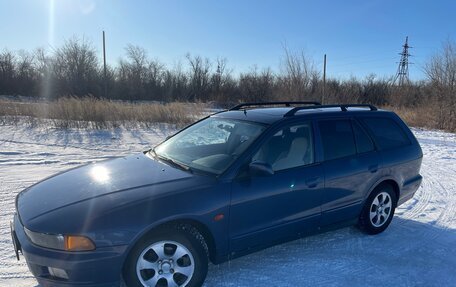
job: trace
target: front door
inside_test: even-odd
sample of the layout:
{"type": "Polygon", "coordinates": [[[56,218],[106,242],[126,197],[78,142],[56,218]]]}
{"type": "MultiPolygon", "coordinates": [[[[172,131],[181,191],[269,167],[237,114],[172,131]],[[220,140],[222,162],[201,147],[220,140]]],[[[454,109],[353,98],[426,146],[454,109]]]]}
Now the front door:
{"type": "Polygon", "coordinates": [[[319,223],[321,198],[324,186],[322,166],[314,161],[314,141],[312,123],[308,121],[281,128],[271,137],[265,141],[247,163],[254,162],[266,163],[274,171],[273,175],[251,175],[247,168],[232,184],[232,199],[230,215],[230,227],[231,249],[234,253],[259,246],[266,246],[279,241],[296,236],[316,228],[319,223]]]}

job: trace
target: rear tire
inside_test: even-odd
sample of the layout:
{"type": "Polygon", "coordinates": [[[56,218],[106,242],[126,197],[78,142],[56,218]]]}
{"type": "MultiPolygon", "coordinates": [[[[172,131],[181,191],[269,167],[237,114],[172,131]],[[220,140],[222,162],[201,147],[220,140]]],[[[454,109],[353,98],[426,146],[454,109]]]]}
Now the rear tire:
{"type": "Polygon", "coordinates": [[[188,225],[175,225],[161,228],[151,233],[137,243],[127,258],[124,266],[123,275],[125,282],[128,287],[151,287],[174,286],[198,287],[202,286],[207,274],[208,266],[208,249],[203,237],[196,229],[188,225]]]}
{"type": "Polygon", "coordinates": [[[372,235],[378,234],[384,231],[388,227],[391,222],[394,215],[395,210],[397,202],[397,198],[392,186],[387,184],[384,184],[377,187],[371,194],[366,201],[359,219],[359,228],[366,233],[372,235]]]}

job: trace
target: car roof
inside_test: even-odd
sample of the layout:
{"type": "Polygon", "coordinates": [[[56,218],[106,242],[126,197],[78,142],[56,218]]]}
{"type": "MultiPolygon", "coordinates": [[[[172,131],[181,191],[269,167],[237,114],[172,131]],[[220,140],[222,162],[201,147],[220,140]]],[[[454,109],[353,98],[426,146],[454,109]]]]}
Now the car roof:
{"type": "Polygon", "coordinates": [[[340,107],[314,107],[310,109],[303,109],[297,110],[292,116],[285,116],[288,112],[292,111],[295,107],[273,107],[271,108],[260,108],[236,110],[229,110],[220,112],[211,116],[216,117],[231,119],[251,121],[269,125],[285,119],[293,119],[297,117],[307,117],[309,116],[322,117],[346,116],[355,114],[359,115],[364,114],[391,112],[380,109],[373,111],[365,108],[355,107],[351,107],[346,111],[342,111],[340,107]]]}

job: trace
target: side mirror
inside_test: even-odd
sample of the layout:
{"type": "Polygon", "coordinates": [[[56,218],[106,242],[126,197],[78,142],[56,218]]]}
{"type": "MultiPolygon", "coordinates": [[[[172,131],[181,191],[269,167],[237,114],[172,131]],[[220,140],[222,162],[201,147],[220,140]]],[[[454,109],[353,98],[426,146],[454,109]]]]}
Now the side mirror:
{"type": "Polygon", "coordinates": [[[271,165],[267,163],[258,161],[254,161],[249,164],[249,170],[251,175],[258,176],[271,176],[275,173],[274,172],[271,165]]]}

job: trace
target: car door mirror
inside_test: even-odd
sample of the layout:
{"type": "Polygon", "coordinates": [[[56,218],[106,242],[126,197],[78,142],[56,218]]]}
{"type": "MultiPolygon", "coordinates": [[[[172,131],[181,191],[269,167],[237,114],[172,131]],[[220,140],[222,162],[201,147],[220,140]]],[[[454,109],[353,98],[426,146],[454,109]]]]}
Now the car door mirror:
{"type": "Polygon", "coordinates": [[[258,176],[271,176],[275,173],[274,172],[271,165],[269,163],[257,161],[256,161],[249,163],[249,170],[251,175],[258,176]]]}

